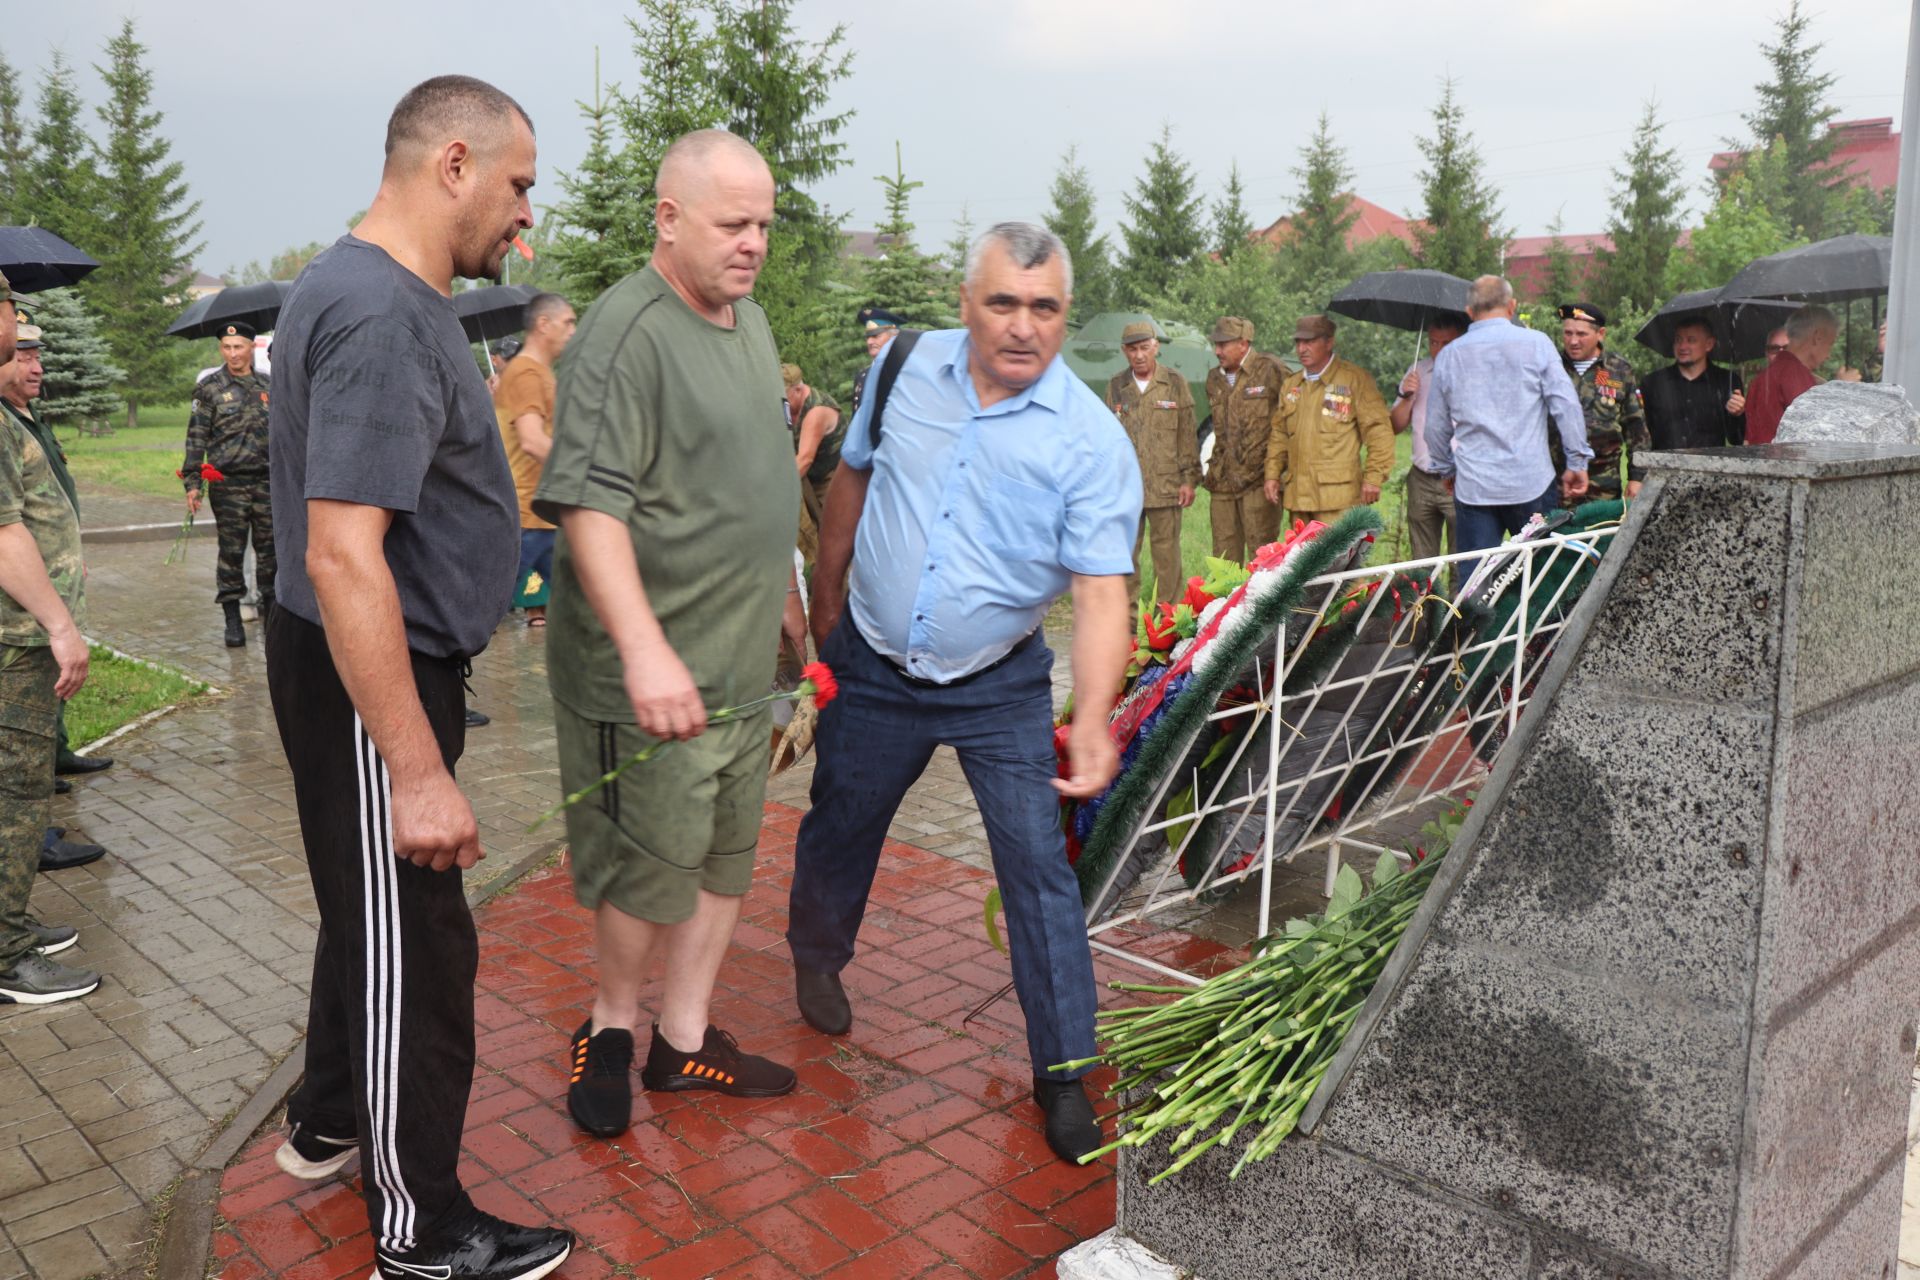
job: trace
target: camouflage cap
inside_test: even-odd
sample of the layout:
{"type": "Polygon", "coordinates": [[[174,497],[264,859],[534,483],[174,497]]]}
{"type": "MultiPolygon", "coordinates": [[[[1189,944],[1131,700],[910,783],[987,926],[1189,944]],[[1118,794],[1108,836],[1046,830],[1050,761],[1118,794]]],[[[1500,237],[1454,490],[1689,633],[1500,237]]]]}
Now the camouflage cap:
{"type": "Polygon", "coordinates": [[[1250,342],[1253,338],[1254,328],[1250,322],[1240,317],[1224,316],[1215,321],[1208,341],[1216,344],[1237,340],[1250,342]]]}
{"type": "Polygon", "coordinates": [[[1607,323],[1604,312],[1589,303],[1584,302],[1564,303],[1558,309],[1559,317],[1563,320],[1577,320],[1586,322],[1600,328],[1606,327],[1607,323]]]}
{"type": "Polygon", "coordinates": [[[1294,341],[1308,340],[1329,339],[1335,337],[1336,327],[1330,318],[1322,314],[1310,314],[1299,318],[1296,324],[1294,335],[1294,341]]]}
{"type": "Polygon", "coordinates": [[[16,349],[21,350],[41,349],[44,345],[42,328],[29,323],[18,323],[16,331],[16,349]]]}
{"type": "Polygon", "coordinates": [[[1124,327],[1121,338],[1122,345],[1127,346],[1153,339],[1157,337],[1152,324],[1145,322],[1133,322],[1124,327]]]}
{"type": "Polygon", "coordinates": [[[789,388],[799,385],[804,381],[803,372],[797,364],[784,363],[780,366],[784,385],[789,388]]]}

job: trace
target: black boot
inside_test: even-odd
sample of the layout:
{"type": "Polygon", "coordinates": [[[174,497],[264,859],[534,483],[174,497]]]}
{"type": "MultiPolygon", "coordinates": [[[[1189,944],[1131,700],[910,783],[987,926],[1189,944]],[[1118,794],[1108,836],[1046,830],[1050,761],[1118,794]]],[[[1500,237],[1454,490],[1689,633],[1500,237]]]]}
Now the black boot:
{"type": "Polygon", "coordinates": [[[231,648],[244,646],[247,641],[240,614],[240,605],[238,601],[222,602],[225,615],[225,646],[231,648]]]}

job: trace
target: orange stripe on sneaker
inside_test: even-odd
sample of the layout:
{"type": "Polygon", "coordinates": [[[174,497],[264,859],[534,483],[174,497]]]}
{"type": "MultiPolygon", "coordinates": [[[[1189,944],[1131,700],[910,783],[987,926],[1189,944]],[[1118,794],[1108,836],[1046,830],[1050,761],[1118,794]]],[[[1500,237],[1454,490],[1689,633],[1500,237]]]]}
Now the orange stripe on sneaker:
{"type": "Polygon", "coordinates": [[[697,1065],[693,1060],[689,1059],[684,1066],[681,1073],[689,1075],[696,1074],[697,1065]]]}

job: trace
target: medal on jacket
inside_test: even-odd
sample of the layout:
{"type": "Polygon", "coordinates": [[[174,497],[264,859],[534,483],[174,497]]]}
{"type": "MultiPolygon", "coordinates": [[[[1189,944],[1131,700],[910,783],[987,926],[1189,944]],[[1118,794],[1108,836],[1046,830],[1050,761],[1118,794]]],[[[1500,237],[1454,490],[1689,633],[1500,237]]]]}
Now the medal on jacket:
{"type": "Polygon", "coordinates": [[[1247,397],[1252,398],[1263,397],[1266,393],[1266,388],[1263,386],[1254,386],[1248,388],[1245,393],[1247,397]]]}
{"type": "Polygon", "coordinates": [[[1155,405],[1158,409],[1165,410],[1172,410],[1178,407],[1175,401],[1168,400],[1155,401],[1155,405]]]}

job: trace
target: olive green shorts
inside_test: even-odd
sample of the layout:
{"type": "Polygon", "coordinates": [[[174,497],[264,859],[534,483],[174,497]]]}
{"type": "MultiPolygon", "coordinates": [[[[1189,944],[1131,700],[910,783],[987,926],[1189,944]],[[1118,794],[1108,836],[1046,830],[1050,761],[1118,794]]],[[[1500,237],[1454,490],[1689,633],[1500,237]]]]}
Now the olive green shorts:
{"type": "MultiPolygon", "coordinates": [[[[565,810],[576,901],[592,910],[605,901],[629,916],[659,924],[677,924],[693,916],[701,888],[723,896],[742,896],[749,890],[762,818],[770,756],[770,713],[764,709],[747,719],[710,726],[700,737],[668,745],[565,810]]],[[[567,795],[584,788],[654,740],[631,724],[595,721],[556,703],[555,712],[562,790],[567,795]]]]}

